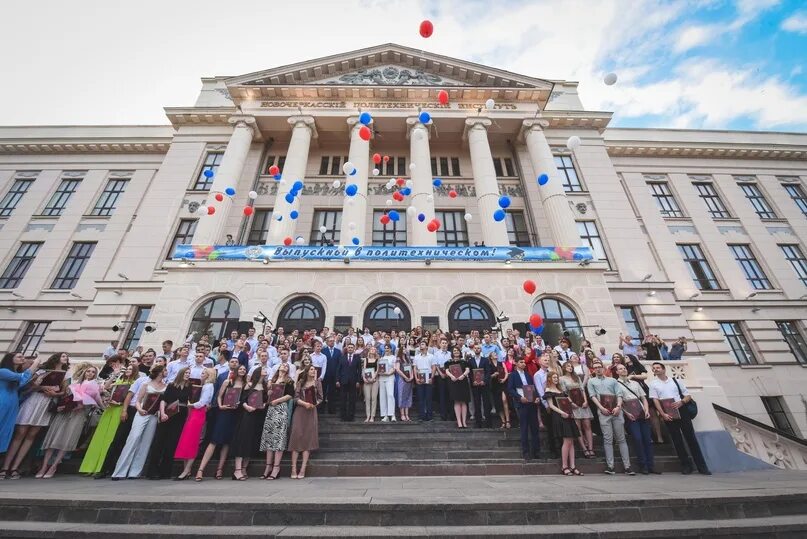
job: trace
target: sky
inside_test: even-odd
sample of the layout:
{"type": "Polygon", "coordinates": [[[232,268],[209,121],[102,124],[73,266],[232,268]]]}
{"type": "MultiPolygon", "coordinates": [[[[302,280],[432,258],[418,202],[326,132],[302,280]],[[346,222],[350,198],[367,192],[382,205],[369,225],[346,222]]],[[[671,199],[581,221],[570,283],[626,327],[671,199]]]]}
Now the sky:
{"type": "Polygon", "coordinates": [[[7,0],[3,3],[0,54],[0,125],[166,124],[163,106],[192,106],[200,89],[201,76],[237,75],[390,42],[546,79],[576,80],[585,109],[615,112],[611,126],[794,131],[807,131],[807,2],[796,0],[531,0],[401,0],[241,1],[202,0],[74,1],[7,0]],[[429,40],[419,37],[418,24],[429,18],[436,29],[429,40]],[[602,83],[605,73],[616,72],[619,81],[611,87],[602,83]]]}

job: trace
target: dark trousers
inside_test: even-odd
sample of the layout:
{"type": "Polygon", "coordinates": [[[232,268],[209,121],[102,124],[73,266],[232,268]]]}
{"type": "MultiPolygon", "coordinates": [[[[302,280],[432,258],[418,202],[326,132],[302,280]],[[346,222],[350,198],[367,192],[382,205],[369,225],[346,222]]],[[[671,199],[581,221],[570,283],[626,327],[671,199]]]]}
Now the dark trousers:
{"type": "Polygon", "coordinates": [[[680,408],[681,419],[665,422],[680,462],[684,469],[691,469],[691,464],[689,456],[687,452],[687,446],[696,466],[699,471],[704,471],[708,469],[700,449],[691,420],[686,414],[685,410],[680,408]]]}
{"type": "Polygon", "coordinates": [[[348,383],[343,385],[339,388],[340,394],[340,399],[341,417],[342,421],[352,421],[355,415],[357,391],[355,385],[356,384],[348,383]]]}
{"type": "Polygon", "coordinates": [[[446,420],[449,419],[448,406],[448,387],[449,379],[440,377],[434,377],[435,386],[434,391],[437,392],[439,407],[439,412],[442,420],[446,420]]]}
{"type": "Polygon", "coordinates": [[[148,466],[146,476],[150,478],[166,479],[171,477],[171,473],[174,460],[173,456],[175,451],[183,428],[187,417],[187,407],[182,407],[180,412],[170,418],[166,421],[158,424],[150,450],[148,466]]]}
{"type": "Polygon", "coordinates": [[[322,385],[324,400],[320,407],[321,412],[327,409],[328,414],[334,414],[335,412],[337,400],[339,400],[339,393],[335,385],[335,379],[326,377],[322,381],[322,385]]]}
{"type": "Polygon", "coordinates": [[[539,431],[538,424],[537,409],[535,404],[522,404],[517,409],[517,413],[519,420],[519,424],[522,454],[526,458],[530,456],[534,458],[539,458],[539,431]]]}
{"type": "Polygon", "coordinates": [[[628,430],[634,443],[634,451],[637,456],[640,465],[648,470],[654,470],[654,454],[651,437],[651,427],[648,420],[642,419],[635,421],[631,421],[626,418],[625,423],[628,430]]]}
{"type": "Polygon", "coordinates": [[[418,400],[419,412],[419,419],[428,421],[432,419],[432,384],[420,384],[415,386],[418,400]]]}
{"type": "Polygon", "coordinates": [[[112,442],[109,447],[102,467],[99,473],[102,475],[110,475],[114,470],[121,453],[125,445],[132,426],[134,418],[137,414],[137,409],[133,406],[129,406],[127,412],[127,418],[125,422],[120,423],[112,442]]]}
{"type": "Polygon", "coordinates": [[[475,413],[474,416],[476,426],[481,428],[484,416],[486,426],[490,427],[492,423],[490,412],[491,408],[491,400],[490,393],[487,386],[472,386],[472,395],[475,413]]]}
{"type": "Polygon", "coordinates": [[[541,402],[537,406],[541,415],[541,421],[544,425],[546,434],[546,448],[552,456],[554,458],[558,456],[559,452],[557,445],[557,438],[552,433],[552,423],[547,409],[541,402]]]}

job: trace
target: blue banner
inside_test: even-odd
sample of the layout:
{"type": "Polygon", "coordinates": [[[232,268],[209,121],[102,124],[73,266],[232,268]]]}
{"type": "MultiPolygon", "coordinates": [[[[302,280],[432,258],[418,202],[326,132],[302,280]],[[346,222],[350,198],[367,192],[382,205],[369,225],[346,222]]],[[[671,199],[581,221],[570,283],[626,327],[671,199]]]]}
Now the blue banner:
{"type": "Polygon", "coordinates": [[[586,261],[594,259],[591,248],[585,247],[479,247],[404,246],[400,247],[380,246],[289,246],[266,245],[256,246],[190,245],[178,245],[171,257],[181,260],[223,260],[227,261],[250,260],[284,261],[293,260],[341,261],[347,258],[357,261],[480,261],[501,262],[508,261],[529,262],[586,261]]]}

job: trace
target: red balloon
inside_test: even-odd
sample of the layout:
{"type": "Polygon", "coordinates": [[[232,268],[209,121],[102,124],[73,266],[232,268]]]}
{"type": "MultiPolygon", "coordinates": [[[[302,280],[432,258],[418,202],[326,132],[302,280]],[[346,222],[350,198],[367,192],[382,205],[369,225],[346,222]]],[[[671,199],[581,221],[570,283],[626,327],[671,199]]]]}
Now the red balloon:
{"type": "Polygon", "coordinates": [[[441,227],[441,223],[438,218],[434,218],[431,222],[435,225],[435,229],[437,230],[441,227]]]}
{"type": "Polygon", "coordinates": [[[223,201],[224,196],[220,193],[216,193],[214,196],[215,200],[220,202],[223,201]]]}
{"type": "Polygon", "coordinates": [[[375,153],[374,155],[373,153],[372,159],[375,164],[380,164],[382,160],[382,158],[380,154],[379,153],[375,153]]]}
{"type": "Polygon", "coordinates": [[[427,230],[430,232],[435,232],[437,229],[438,228],[436,223],[433,221],[432,221],[427,224],[427,230]]]}
{"type": "Polygon", "coordinates": [[[443,105],[447,105],[449,102],[449,95],[447,91],[445,90],[440,90],[438,93],[438,99],[439,103],[443,105]]]}
{"type": "Polygon", "coordinates": [[[366,126],[362,126],[359,131],[359,134],[362,139],[366,141],[369,141],[371,137],[371,132],[370,128],[366,126]]]}
{"type": "Polygon", "coordinates": [[[269,169],[269,174],[273,176],[279,173],[280,170],[278,166],[276,165],[271,165],[269,169]]]}
{"type": "MultiPolygon", "coordinates": [[[[535,282],[531,280],[526,280],[523,284],[523,288],[526,293],[531,294],[535,293],[537,286],[535,282]]],[[[538,327],[537,325],[533,327],[538,327]]]]}
{"type": "Polygon", "coordinates": [[[543,323],[543,319],[540,314],[535,313],[537,314],[532,314],[529,319],[530,325],[530,326],[535,328],[540,327],[543,323]]]}
{"type": "Polygon", "coordinates": [[[399,202],[404,200],[404,196],[398,191],[395,191],[392,196],[394,200],[399,201],[399,202]]]}
{"type": "Polygon", "coordinates": [[[403,187],[405,184],[406,183],[404,179],[403,178],[399,178],[396,180],[396,184],[400,187],[403,187]]]}
{"type": "Polygon", "coordinates": [[[285,246],[289,246],[291,245],[293,241],[291,237],[286,237],[283,241],[283,242],[285,246]]]}
{"type": "Polygon", "coordinates": [[[389,161],[390,157],[388,155],[384,155],[383,158],[383,162],[386,163],[389,161]]]}
{"type": "Polygon", "coordinates": [[[216,210],[215,207],[211,206],[208,206],[207,211],[208,215],[212,215],[214,214],[216,210]]]}
{"type": "Polygon", "coordinates": [[[419,30],[420,35],[424,38],[430,38],[433,33],[434,28],[432,22],[428,20],[425,20],[420,23],[419,30]]]}
{"type": "Polygon", "coordinates": [[[448,196],[451,198],[456,198],[458,195],[456,191],[452,189],[452,190],[449,191],[448,196]]]}
{"type": "Polygon", "coordinates": [[[247,206],[243,208],[243,214],[246,216],[251,216],[254,212],[254,208],[251,206],[247,206]]]}
{"type": "Polygon", "coordinates": [[[380,217],[380,222],[384,225],[388,224],[390,221],[390,219],[388,215],[385,214],[380,217]]]}

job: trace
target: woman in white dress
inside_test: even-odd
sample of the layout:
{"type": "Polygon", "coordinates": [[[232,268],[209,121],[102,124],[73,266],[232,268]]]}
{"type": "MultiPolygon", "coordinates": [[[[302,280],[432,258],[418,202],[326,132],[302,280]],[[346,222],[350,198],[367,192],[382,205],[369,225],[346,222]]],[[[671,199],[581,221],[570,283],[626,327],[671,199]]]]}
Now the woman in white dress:
{"type": "Polygon", "coordinates": [[[383,364],[383,374],[381,370],[379,366],[378,381],[379,379],[379,397],[381,418],[381,422],[396,421],[395,408],[395,379],[394,372],[396,359],[393,353],[391,344],[384,345],[384,355],[379,361],[379,365],[383,364]]]}

